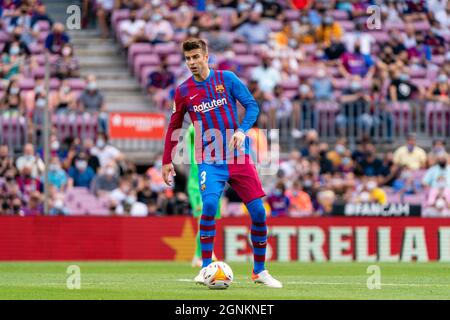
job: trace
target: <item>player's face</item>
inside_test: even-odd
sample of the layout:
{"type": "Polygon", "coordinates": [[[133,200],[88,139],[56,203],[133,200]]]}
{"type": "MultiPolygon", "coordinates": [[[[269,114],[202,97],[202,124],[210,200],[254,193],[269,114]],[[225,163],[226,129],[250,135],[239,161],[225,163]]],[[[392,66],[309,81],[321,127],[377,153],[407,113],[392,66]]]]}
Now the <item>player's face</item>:
{"type": "Polygon", "coordinates": [[[201,49],[193,49],[195,50],[188,51],[184,53],[185,59],[185,61],[190,70],[194,76],[199,75],[203,72],[202,71],[208,68],[208,54],[203,52],[201,49]]]}

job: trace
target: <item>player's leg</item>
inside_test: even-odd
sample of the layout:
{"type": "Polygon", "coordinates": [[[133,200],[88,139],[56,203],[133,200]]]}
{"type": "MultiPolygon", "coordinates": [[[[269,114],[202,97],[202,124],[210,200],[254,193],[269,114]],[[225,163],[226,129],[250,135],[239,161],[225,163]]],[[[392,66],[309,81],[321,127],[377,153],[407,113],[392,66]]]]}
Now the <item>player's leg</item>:
{"type": "Polygon", "coordinates": [[[228,174],[225,165],[211,165],[201,164],[199,167],[199,183],[203,206],[199,226],[201,251],[202,253],[202,269],[195,279],[196,283],[203,283],[203,272],[208,265],[212,262],[213,251],[214,247],[214,241],[216,233],[215,217],[217,212],[220,197],[222,193],[226,182],[228,178],[228,174]]]}
{"type": "Polygon", "coordinates": [[[271,276],[265,268],[265,260],[267,240],[266,212],[261,198],[265,196],[262,186],[257,173],[255,165],[247,158],[244,164],[229,164],[230,184],[246,205],[252,220],[251,231],[251,239],[253,247],[254,261],[254,268],[252,274],[252,280],[256,283],[261,283],[274,288],[281,288],[282,284],[271,276]]]}

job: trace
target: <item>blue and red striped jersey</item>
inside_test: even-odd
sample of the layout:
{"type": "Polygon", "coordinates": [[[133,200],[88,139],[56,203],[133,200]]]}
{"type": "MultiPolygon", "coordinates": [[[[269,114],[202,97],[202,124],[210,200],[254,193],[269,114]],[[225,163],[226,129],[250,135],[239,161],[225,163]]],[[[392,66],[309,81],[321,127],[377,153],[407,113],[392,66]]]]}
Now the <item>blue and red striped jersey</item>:
{"type": "MultiPolygon", "coordinates": [[[[208,162],[221,162],[231,156],[237,156],[236,149],[232,154],[228,149],[227,143],[236,129],[240,129],[245,133],[254,125],[259,113],[259,106],[246,86],[233,72],[210,69],[209,75],[203,82],[196,81],[193,76],[178,86],[175,92],[173,111],[166,135],[163,159],[163,164],[172,163],[172,153],[178,142],[178,136],[176,130],[182,127],[184,116],[187,111],[196,130],[195,153],[197,163],[208,162]],[[239,123],[237,107],[237,100],[247,110],[241,123],[239,123]]],[[[249,154],[249,142],[246,136],[243,154],[249,154]]]]}

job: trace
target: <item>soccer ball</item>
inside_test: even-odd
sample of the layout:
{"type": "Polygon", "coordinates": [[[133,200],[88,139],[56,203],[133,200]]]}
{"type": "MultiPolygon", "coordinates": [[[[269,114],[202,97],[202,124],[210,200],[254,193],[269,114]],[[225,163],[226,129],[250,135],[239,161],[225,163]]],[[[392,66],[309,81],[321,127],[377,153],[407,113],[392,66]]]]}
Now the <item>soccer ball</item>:
{"type": "Polygon", "coordinates": [[[207,266],[204,272],[204,282],[207,287],[211,289],[227,289],[231,284],[233,280],[233,274],[232,270],[229,265],[224,262],[219,261],[211,263],[207,266]]]}

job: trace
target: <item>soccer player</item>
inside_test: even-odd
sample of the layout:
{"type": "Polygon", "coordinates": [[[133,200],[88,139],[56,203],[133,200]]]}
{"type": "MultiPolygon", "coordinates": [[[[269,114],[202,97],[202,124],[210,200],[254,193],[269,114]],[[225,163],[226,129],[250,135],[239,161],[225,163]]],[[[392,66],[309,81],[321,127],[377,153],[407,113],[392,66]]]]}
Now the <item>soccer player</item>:
{"type": "Polygon", "coordinates": [[[198,283],[204,283],[204,271],[211,262],[215,235],[215,216],[218,203],[226,182],[236,191],[245,204],[250,214],[252,222],[251,231],[251,239],[253,247],[254,264],[252,276],[252,281],[274,288],[281,288],[282,284],[271,276],[265,268],[265,259],[267,240],[266,213],[261,199],[265,195],[254,165],[249,156],[249,143],[246,134],[256,120],[259,113],[259,107],[248,89],[233,72],[210,69],[208,65],[208,50],[205,40],[193,38],[183,42],[182,47],[185,61],[193,76],[178,86],[175,92],[173,111],[166,136],[163,159],[162,175],[165,182],[171,186],[170,175],[176,175],[172,162],[174,149],[178,142],[179,133],[186,112],[188,112],[196,132],[196,150],[195,155],[199,173],[199,181],[203,205],[200,221],[200,236],[203,267],[194,280],[198,283]],[[238,100],[246,110],[245,116],[240,124],[238,119],[237,102],[238,100]]]}

